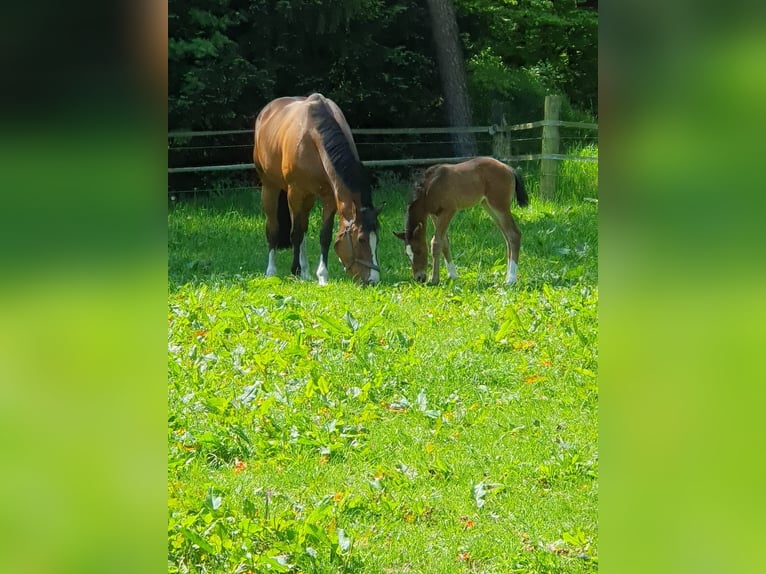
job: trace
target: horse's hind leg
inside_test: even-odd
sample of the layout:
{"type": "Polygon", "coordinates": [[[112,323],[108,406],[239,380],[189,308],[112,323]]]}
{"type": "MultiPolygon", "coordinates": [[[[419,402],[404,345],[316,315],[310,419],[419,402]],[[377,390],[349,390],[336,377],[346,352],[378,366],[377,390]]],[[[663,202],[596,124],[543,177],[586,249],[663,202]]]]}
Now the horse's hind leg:
{"type": "Polygon", "coordinates": [[[507,266],[505,283],[510,285],[516,282],[517,278],[517,271],[521,238],[521,232],[516,223],[510,211],[509,207],[499,208],[488,201],[484,205],[490,215],[503,234],[506,241],[507,249],[507,266]]]}

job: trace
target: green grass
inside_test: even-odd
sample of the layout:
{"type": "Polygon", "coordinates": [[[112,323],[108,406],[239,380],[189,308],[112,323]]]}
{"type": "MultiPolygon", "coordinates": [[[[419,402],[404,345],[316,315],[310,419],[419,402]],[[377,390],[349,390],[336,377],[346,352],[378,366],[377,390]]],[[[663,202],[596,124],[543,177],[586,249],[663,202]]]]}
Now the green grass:
{"type": "MultiPolygon", "coordinates": [[[[330,263],[330,286],[289,278],[290,253],[279,252],[279,278],[264,278],[267,254],[257,194],[176,204],[169,211],[169,572],[437,573],[588,572],[597,571],[597,204],[581,201],[563,204],[537,203],[514,211],[523,233],[518,285],[505,288],[505,247],[500,234],[480,207],[457,215],[450,229],[453,256],[462,278],[433,287],[414,284],[401,243],[389,233],[401,227],[407,188],[390,181],[374,195],[377,205],[386,200],[379,251],[383,283],[363,289],[346,278],[335,256],[330,263]]],[[[314,212],[308,242],[312,272],[318,260],[318,212],[314,212]]]]}
{"type": "MultiPolygon", "coordinates": [[[[562,183],[557,190],[557,201],[573,201],[587,197],[598,198],[597,188],[594,184],[598,178],[598,163],[589,161],[561,161],[559,176],[562,183]]],[[[566,152],[571,156],[585,158],[598,158],[598,145],[591,144],[582,146],[576,146],[566,152]]]]}

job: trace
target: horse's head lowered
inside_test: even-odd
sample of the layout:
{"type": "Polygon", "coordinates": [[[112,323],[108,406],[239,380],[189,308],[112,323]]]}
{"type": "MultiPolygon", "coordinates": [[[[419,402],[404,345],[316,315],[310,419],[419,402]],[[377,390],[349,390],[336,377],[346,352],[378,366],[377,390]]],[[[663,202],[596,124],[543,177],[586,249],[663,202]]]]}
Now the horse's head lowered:
{"type": "Polygon", "coordinates": [[[408,206],[405,224],[405,230],[402,232],[394,232],[394,235],[400,239],[405,243],[405,252],[410,261],[414,279],[419,282],[425,282],[426,278],[427,254],[426,229],[425,220],[420,213],[415,213],[420,211],[419,201],[415,201],[408,206]]]}
{"type": "Polygon", "coordinates": [[[340,225],[334,245],[335,251],[346,272],[356,280],[366,284],[376,285],[380,280],[380,269],[377,262],[378,228],[377,218],[379,211],[371,207],[363,207],[358,210],[354,208],[352,220],[340,216],[340,225]]]}

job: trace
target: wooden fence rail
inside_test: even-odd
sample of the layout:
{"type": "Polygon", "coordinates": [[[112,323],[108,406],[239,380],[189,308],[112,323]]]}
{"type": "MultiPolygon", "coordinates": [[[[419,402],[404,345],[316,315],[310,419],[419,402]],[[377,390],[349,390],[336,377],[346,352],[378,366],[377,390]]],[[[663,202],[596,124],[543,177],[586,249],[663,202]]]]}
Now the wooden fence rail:
{"type": "MultiPolygon", "coordinates": [[[[598,130],[598,124],[561,121],[542,120],[533,122],[501,127],[496,125],[485,126],[453,127],[403,128],[364,128],[352,129],[352,134],[377,135],[409,135],[432,134],[475,133],[487,133],[492,135],[501,130],[513,131],[524,130],[547,126],[554,126],[598,130]]],[[[247,134],[253,134],[253,129],[243,130],[193,131],[176,131],[168,133],[168,139],[174,139],[211,136],[247,134]]]]}
{"type": "MultiPolygon", "coordinates": [[[[506,163],[537,160],[541,161],[540,180],[540,192],[543,197],[553,198],[556,190],[558,170],[560,161],[598,161],[598,157],[576,157],[560,154],[560,143],[559,128],[573,128],[598,131],[598,124],[563,121],[558,119],[561,106],[561,96],[545,96],[545,120],[512,125],[506,125],[503,119],[499,125],[460,127],[399,128],[372,128],[352,129],[353,135],[416,135],[464,133],[485,134],[492,136],[492,156],[506,163]],[[515,132],[533,129],[543,127],[541,153],[535,154],[511,155],[511,144],[515,132]]],[[[408,158],[384,160],[366,160],[361,162],[368,167],[389,167],[415,165],[428,165],[440,163],[456,163],[470,158],[466,157],[431,157],[429,158],[408,158]]],[[[255,168],[252,163],[203,166],[173,167],[168,169],[169,174],[224,171],[251,170],[255,168]]],[[[170,140],[228,135],[252,134],[252,130],[215,130],[213,131],[176,131],[167,133],[170,140]]]]}
{"type": "MultiPolygon", "coordinates": [[[[396,160],[365,160],[360,162],[367,167],[392,167],[412,165],[428,165],[442,163],[458,163],[472,158],[467,156],[462,157],[418,158],[412,158],[396,160]]],[[[593,162],[598,161],[598,157],[577,157],[560,154],[526,154],[513,156],[498,158],[505,163],[540,160],[567,161],[578,161],[593,162]]],[[[167,173],[185,173],[246,170],[254,169],[254,163],[241,163],[236,164],[205,166],[200,166],[169,168],[167,173]]]]}

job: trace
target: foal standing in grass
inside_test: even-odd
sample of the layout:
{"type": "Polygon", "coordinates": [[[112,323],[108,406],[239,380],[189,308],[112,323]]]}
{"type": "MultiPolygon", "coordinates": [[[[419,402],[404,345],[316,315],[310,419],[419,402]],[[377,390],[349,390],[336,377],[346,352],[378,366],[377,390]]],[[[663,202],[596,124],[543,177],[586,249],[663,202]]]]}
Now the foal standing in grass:
{"type": "Polygon", "coordinates": [[[430,215],[435,227],[435,233],[431,241],[432,267],[430,283],[438,285],[440,255],[444,255],[450,279],[458,277],[451,255],[447,230],[455,213],[481,203],[503,234],[507,245],[507,268],[505,282],[510,285],[516,282],[521,233],[510,211],[511,201],[515,194],[518,205],[522,207],[528,205],[529,201],[521,175],[515,170],[497,160],[487,157],[478,157],[455,165],[441,164],[428,168],[415,187],[413,197],[406,211],[405,231],[393,233],[405,242],[405,250],[412,264],[413,276],[419,282],[425,281],[427,260],[426,231],[426,217],[430,215]]]}

